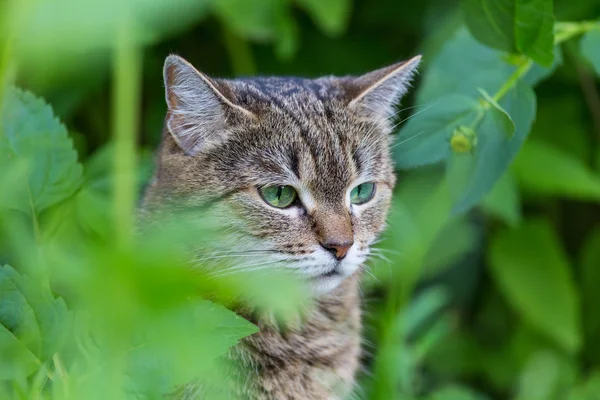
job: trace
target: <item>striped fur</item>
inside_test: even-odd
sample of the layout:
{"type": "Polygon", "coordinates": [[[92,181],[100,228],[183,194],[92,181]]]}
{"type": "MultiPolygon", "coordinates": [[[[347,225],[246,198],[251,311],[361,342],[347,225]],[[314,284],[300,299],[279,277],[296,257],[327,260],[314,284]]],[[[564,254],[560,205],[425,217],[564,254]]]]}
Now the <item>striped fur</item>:
{"type": "MultiPolygon", "coordinates": [[[[236,398],[263,399],[341,399],[350,392],[359,363],[360,347],[360,305],[358,282],[361,267],[369,254],[369,248],[383,228],[395,181],[389,147],[394,106],[405,92],[418,63],[418,58],[357,77],[326,77],[314,80],[295,78],[258,78],[227,80],[209,78],[178,57],[170,55],[165,65],[166,96],[169,107],[167,127],[159,153],[155,177],[145,196],[144,209],[149,213],[168,204],[182,206],[210,205],[209,212],[220,216],[223,227],[236,236],[235,250],[239,252],[261,252],[265,265],[273,261],[283,264],[311,283],[315,304],[304,324],[285,334],[268,322],[258,321],[261,332],[243,340],[229,355],[252,371],[242,379],[245,383],[236,398]],[[291,185],[298,191],[302,203],[287,209],[274,209],[261,199],[257,189],[265,185],[291,185]],[[355,242],[342,261],[337,260],[319,244],[319,236],[346,229],[355,242]],[[350,205],[349,194],[353,187],[364,182],[376,182],[376,193],[372,200],[362,205],[350,205]]],[[[186,399],[204,398],[193,384],[184,391],[186,399]]]]}

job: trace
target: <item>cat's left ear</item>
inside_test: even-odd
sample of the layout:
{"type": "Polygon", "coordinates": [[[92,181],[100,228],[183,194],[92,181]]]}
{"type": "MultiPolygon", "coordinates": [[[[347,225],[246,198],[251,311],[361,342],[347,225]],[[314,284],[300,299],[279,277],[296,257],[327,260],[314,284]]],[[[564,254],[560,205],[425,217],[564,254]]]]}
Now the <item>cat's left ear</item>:
{"type": "Polygon", "coordinates": [[[410,83],[416,71],[421,59],[420,55],[406,61],[402,62],[370,72],[357,78],[352,79],[351,84],[352,88],[350,92],[351,99],[347,106],[355,110],[364,117],[381,121],[389,121],[395,116],[395,107],[410,87],[410,83]]]}

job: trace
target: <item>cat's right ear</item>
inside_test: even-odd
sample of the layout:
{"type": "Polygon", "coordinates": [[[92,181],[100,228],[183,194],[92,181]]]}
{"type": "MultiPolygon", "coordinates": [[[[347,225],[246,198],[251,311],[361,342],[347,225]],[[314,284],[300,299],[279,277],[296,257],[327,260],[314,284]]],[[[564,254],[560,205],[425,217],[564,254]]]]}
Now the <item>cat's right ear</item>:
{"type": "Polygon", "coordinates": [[[229,113],[234,113],[251,118],[255,116],[249,111],[235,104],[232,90],[223,83],[214,81],[194,68],[190,63],[178,56],[171,55],[166,59],[163,72],[168,109],[166,124],[168,131],[179,146],[187,155],[194,155],[201,151],[204,151],[225,140],[228,134],[227,122],[229,113]]]}

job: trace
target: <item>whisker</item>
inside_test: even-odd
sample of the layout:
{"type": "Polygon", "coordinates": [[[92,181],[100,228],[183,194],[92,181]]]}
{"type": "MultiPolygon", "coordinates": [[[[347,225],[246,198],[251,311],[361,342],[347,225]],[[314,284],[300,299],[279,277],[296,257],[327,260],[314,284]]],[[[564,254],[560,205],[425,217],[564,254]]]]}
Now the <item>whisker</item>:
{"type": "Polygon", "coordinates": [[[404,140],[391,146],[390,145],[390,150],[407,142],[412,139],[413,139],[418,136],[425,132],[424,130],[423,130],[412,136],[411,137],[404,140]]]}

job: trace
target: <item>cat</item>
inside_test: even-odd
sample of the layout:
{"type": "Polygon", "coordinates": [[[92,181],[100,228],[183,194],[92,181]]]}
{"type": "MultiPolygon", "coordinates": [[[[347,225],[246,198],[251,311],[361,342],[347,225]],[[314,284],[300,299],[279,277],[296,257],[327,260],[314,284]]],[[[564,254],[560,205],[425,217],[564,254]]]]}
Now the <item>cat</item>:
{"type": "MultiPolygon", "coordinates": [[[[175,198],[190,205],[201,205],[225,216],[223,220],[238,236],[237,250],[257,251],[265,261],[283,261],[309,284],[314,303],[303,323],[290,331],[283,332],[275,324],[255,320],[261,331],[242,340],[229,355],[254,373],[235,398],[270,400],[290,399],[336,400],[345,398],[352,390],[359,364],[361,335],[359,281],[361,269],[369,254],[369,248],[384,227],[396,178],[390,154],[390,143],[397,103],[408,90],[421,56],[355,77],[324,77],[317,79],[262,77],[226,80],[210,78],[182,58],[171,54],[164,64],[164,79],[168,109],[165,132],[158,152],[155,176],[145,195],[144,208],[151,209],[175,198]]],[[[189,387],[181,393],[184,398],[203,398],[198,388],[189,387]]]]}

